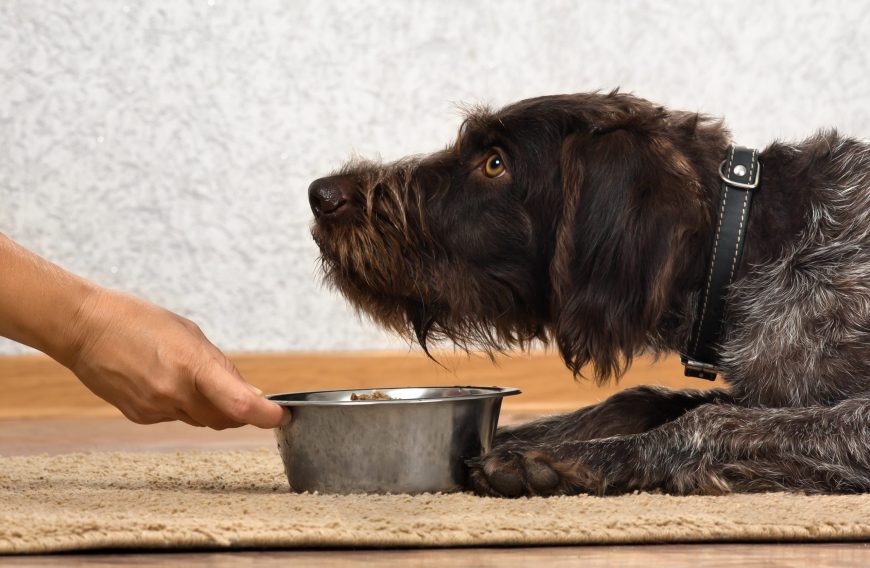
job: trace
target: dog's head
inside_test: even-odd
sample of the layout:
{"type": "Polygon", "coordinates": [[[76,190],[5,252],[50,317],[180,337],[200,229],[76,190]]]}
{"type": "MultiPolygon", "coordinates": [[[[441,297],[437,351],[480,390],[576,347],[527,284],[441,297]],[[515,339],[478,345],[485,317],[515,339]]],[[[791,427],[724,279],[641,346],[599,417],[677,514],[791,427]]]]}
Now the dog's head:
{"type": "Polygon", "coordinates": [[[427,338],[447,338],[462,347],[496,350],[554,338],[568,366],[577,374],[584,364],[593,362],[598,379],[623,372],[638,351],[661,344],[661,325],[685,311],[685,298],[675,293],[701,255],[686,253],[703,236],[709,223],[709,199],[705,190],[707,172],[714,172],[727,141],[721,126],[695,114],[670,112],[630,95],[611,93],[544,97],[523,101],[496,112],[482,109],[469,112],[454,143],[440,152],[387,164],[353,161],[334,175],[313,181],[308,192],[316,220],[312,233],[319,246],[326,279],[360,309],[380,323],[416,338],[425,349],[427,338]]]}

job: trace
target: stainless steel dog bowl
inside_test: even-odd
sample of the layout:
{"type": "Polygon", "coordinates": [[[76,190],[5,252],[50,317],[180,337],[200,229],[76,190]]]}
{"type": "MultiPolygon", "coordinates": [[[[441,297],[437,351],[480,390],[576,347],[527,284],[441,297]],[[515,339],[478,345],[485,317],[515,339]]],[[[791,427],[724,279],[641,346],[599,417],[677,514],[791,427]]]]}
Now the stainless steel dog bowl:
{"type": "Polygon", "coordinates": [[[503,397],[521,393],[516,388],[457,386],[450,387],[390,388],[305,392],[270,395],[269,399],[291,409],[293,418],[290,424],[274,429],[290,487],[296,491],[318,491],[324,493],[412,493],[457,491],[464,486],[467,476],[466,460],[480,455],[490,449],[503,397]],[[375,390],[387,395],[394,400],[351,400],[352,394],[371,395],[375,390]]]}

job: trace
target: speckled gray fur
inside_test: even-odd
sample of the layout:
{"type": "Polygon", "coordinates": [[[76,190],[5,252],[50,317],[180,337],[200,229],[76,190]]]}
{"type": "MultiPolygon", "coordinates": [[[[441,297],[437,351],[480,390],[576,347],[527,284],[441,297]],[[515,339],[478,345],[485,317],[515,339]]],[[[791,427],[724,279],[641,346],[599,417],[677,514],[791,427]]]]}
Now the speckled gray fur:
{"type": "Polygon", "coordinates": [[[672,391],[655,387],[630,388],[602,403],[573,413],[499,431],[491,453],[472,463],[472,487],[480,493],[509,496],[587,492],[613,494],[637,490],[659,490],[679,494],[710,494],[779,490],[852,493],[870,491],[870,219],[870,143],[825,132],[796,145],[774,144],[761,154],[761,162],[774,167],[782,178],[774,181],[807,207],[794,209],[800,229],[793,238],[782,238],[782,247],[756,242],[754,246],[766,249],[762,261],[749,262],[729,293],[726,332],[720,368],[729,388],[709,391],[672,391]]]}

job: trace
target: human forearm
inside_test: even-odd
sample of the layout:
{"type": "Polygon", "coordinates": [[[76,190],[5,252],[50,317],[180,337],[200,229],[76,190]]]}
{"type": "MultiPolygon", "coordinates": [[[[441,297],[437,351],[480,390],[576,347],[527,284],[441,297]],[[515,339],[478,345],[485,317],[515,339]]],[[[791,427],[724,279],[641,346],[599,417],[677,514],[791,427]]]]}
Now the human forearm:
{"type": "Polygon", "coordinates": [[[18,245],[4,235],[0,234],[0,335],[42,351],[64,364],[69,365],[75,356],[82,333],[79,325],[83,307],[98,287],[66,271],[18,245]]]}
{"type": "Polygon", "coordinates": [[[260,391],[246,382],[230,360],[190,321],[144,300],[92,284],[27,251],[0,234],[0,335],[39,349],[71,369],[92,392],[119,408],[128,418],[142,424],[181,419],[189,424],[219,429],[250,424],[269,428],[288,421],[291,416],[279,406],[262,398],[260,391]]]}

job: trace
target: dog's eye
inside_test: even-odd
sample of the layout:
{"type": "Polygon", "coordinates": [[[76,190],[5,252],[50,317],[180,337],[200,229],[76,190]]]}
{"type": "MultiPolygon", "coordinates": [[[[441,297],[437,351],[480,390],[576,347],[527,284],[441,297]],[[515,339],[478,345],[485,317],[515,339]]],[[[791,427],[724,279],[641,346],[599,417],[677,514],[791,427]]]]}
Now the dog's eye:
{"type": "Polygon", "coordinates": [[[484,164],[484,173],[487,177],[494,178],[501,176],[505,173],[505,167],[504,162],[500,154],[494,153],[488,157],[484,164]]]}

